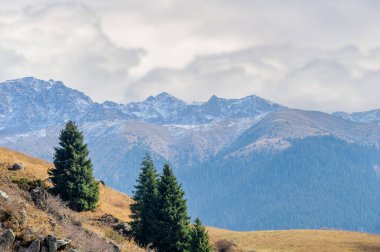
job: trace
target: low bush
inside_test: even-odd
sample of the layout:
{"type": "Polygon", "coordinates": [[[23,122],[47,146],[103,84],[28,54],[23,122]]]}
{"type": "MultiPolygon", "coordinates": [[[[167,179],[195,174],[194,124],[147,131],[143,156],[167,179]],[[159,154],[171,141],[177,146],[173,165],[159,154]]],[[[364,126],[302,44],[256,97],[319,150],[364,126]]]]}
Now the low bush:
{"type": "Polygon", "coordinates": [[[124,242],[125,240],[123,236],[118,232],[114,230],[108,229],[105,233],[106,237],[114,241],[115,241],[120,244],[124,242]]]}
{"type": "Polygon", "coordinates": [[[232,252],[236,246],[233,242],[225,239],[221,239],[216,242],[214,246],[217,252],[232,252]]]}
{"type": "Polygon", "coordinates": [[[25,191],[29,191],[35,188],[39,187],[45,189],[43,190],[47,190],[49,189],[45,182],[39,179],[37,180],[32,180],[25,178],[19,178],[17,179],[13,179],[12,182],[16,184],[17,184],[20,189],[25,191]]]}

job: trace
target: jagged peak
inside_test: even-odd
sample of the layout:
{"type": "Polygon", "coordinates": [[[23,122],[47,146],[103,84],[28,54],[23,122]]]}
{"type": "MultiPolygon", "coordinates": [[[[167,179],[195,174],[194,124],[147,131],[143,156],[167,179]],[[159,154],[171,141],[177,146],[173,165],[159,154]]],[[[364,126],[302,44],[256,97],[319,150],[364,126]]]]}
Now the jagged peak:
{"type": "Polygon", "coordinates": [[[215,95],[212,95],[207,102],[217,100],[223,99],[224,98],[220,98],[215,95]]]}
{"type": "Polygon", "coordinates": [[[227,102],[235,100],[233,99],[222,98],[215,95],[212,95],[207,101],[202,104],[210,104],[214,103],[227,102]]]}
{"type": "Polygon", "coordinates": [[[34,93],[38,94],[42,92],[50,91],[54,89],[54,93],[58,90],[74,96],[80,100],[84,101],[87,103],[93,103],[92,99],[84,93],[75,89],[73,89],[65,85],[62,81],[58,81],[51,79],[47,80],[43,80],[38,78],[32,77],[25,77],[21,78],[8,80],[0,84],[0,88],[2,85],[6,86],[12,90],[15,88],[15,90],[24,90],[26,89],[33,90],[34,93]]]}
{"type": "Polygon", "coordinates": [[[48,81],[33,77],[22,77],[24,78],[19,78],[5,81],[0,84],[9,85],[18,85],[27,86],[33,88],[37,90],[45,89],[49,89],[55,86],[63,86],[67,87],[60,81],[56,81],[52,79],[49,79],[48,81]]]}
{"type": "MultiPolygon", "coordinates": [[[[99,107],[99,117],[106,114],[111,111],[117,111],[125,117],[132,118],[138,120],[162,123],[203,123],[222,118],[235,117],[252,117],[258,114],[276,111],[285,107],[254,95],[239,99],[221,98],[215,95],[211,96],[207,102],[189,103],[181,100],[167,92],[162,92],[154,96],[150,96],[142,102],[133,102],[125,104],[121,104],[110,101],[99,104],[94,102],[82,92],[70,88],[66,86],[60,81],[50,80],[45,81],[34,77],[25,77],[20,79],[10,80],[3,83],[14,84],[12,87],[5,88],[5,92],[9,92],[9,96],[20,95],[35,99],[41,95],[41,102],[46,98],[53,99],[48,104],[56,104],[54,98],[56,94],[68,103],[74,102],[76,107],[81,111],[85,111],[85,108],[93,105],[99,107]],[[45,96],[44,93],[49,93],[49,96],[45,96]]],[[[80,115],[84,118],[88,117],[93,119],[94,115],[80,115]]]]}
{"type": "MultiPolygon", "coordinates": [[[[225,98],[219,97],[215,95],[212,95],[206,103],[208,103],[218,101],[234,102],[247,101],[253,101],[253,100],[257,101],[257,100],[268,103],[269,104],[276,104],[271,101],[260,97],[256,95],[251,95],[241,98],[225,98]]],[[[281,104],[280,106],[282,106],[281,104]]]]}
{"type": "Polygon", "coordinates": [[[170,94],[166,92],[162,92],[155,96],[149,96],[144,102],[162,101],[168,101],[175,102],[185,104],[187,103],[170,94]]]}

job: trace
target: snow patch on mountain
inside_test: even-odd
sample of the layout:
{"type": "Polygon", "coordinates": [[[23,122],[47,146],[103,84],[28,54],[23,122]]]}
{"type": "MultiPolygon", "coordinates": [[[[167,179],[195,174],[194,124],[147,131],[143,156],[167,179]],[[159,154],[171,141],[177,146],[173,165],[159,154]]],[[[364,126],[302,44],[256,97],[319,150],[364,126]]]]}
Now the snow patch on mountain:
{"type": "Polygon", "coordinates": [[[152,123],[160,125],[205,125],[229,118],[249,118],[281,110],[287,108],[255,96],[249,96],[242,99],[226,99],[213,96],[206,102],[189,104],[165,92],[155,96],[151,96],[141,102],[134,102],[127,104],[119,104],[108,101],[101,104],[96,103],[83,93],[65,86],[62,82],[53,80],[45,81],[29,77],[14,80],[10,80],[0,84],[0,94],[2,98],[0,102],[0,130],[6,133],[30,131],[56,125],[61,125],[70,119],[79,123],[120,120],[131,120],[152,123]]]}
{"type": "Polygon", "coordinates": [[[380,109],[376,109],[374,110],[363,112],[356,112],[352,113],[340,112],[336,112],[332,114],[335,116],[340,117],[344,119],[356,122],[365,123],[380,123],[380,109]]]}

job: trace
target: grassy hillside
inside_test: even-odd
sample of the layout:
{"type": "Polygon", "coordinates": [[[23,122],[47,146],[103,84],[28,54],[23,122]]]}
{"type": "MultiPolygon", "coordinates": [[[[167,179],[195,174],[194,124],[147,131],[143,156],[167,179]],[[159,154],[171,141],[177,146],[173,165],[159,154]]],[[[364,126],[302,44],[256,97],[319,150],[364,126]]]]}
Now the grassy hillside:
{"type": "Polygon", "coordinates": [[[242,232],[237,232],[212,228],[208,228],[211,235],[211,240],[216,241],[220,239],[225,239],[233,241],[238,246],[237,251],[254,251],[258,252],[281,251],[302,251],[314,252],[349,251],[372,251],[370,252],[380,251],[380,236],[371,234],[331,230],[294,230],[272,231],[242,232]]]}
{"type": "MultiPolygon", "coordinates": [[[[131,198],[124,194],[116,191],[106,186],[100,185],[100,203],[98,207],[95,211],[81,213],[69,212],[74,218],[80,220],[82,227],[120,245],[124,251],[144,251],[114,232],[110,225],[108,225],[107,220],[103,221],[99,221],[103,217],[107,215],[111,215],[122,221],[129,221],[129,206],[131,202],[131,198]]],[[[41,179],[43,180],[48,178],[47,174],[47,170],[52,167],[52,164],[5,148],[0,148],[0,189],[15,197],[22,195],[22,192],[18,192],[16,187],[10,181],[16,180],[22,178],[26,178],[30,180],[41,179]],[[15,163],[22,163],[25,168],[19,171],[11,171],[7,169],[15,163]]],[[[55,228],[50,225],[51,220],[51,216],[27,203],[27,212],[33,213],[33,218],[28,218],[28,226],[43,233],[45,235],[50,234],[61,235],[61,227],[55,228]]]]}
{"type": "MultiPolygon", "coordinates": [[[[222,239],[226,239],[236,244],[235,251],[380,251],[380,236],[361,233],[327,230],[298,230],[280,231],[236,232],[222,229],[208,228],[212,243],[222,239]]],[[[123,245],[123,251],[143,251],[131,243],[112,233],[110,228],[104,223],[99,223],[98,219],[106,214],[111,215],[123,221],[129,221],[129,206],[132,200],[126,195],[116,191],[106,186],[101,186],[101,198],[99,207],[94,211],[83,213],[74,213],[77,218],[81,220],[83,227],[115,242],[123,245]]],[[[4,181],[8,181],[19,178],[40,179],[47,179],[47,169],[53,166],[51,164],[4,148],[0,148],[0,189],[7,189],[4,181]],[[7,169],[16,162],[22,163],[26,169],[19,171],[11,171],[7,169]]],[[[45,228],[49,232],[58,232],[48,224],[50,217],[45,213],[36,209],[29,209],[29,213],[33,211],[33,218],[30,218],[29,225],[37,229],[45,228]]],[[[28,205],[29,208],[33,207],[28,205]]]]}

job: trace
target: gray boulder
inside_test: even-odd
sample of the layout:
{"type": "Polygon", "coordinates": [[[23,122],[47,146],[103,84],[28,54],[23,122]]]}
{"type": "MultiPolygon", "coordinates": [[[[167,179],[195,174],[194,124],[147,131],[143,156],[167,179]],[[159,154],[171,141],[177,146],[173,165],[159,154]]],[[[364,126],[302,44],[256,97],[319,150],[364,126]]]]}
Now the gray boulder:
{"type": "Polygon", "coordinates": [[[44,244],[41,248],[40,252],[49,252],[47,246],[45,245],[44,244]]]}
{"type": "Polygon", "coordinates": [[[39,187],[35,188],[30,191],[32,199],[36,206],[41,209],[45,209],[47,206],[47,201],[48,193],[43,189],[39,187]]]}
{"type": "Polygon", "coordinates": [[[58,248],[57,244],[57,240],[55,236],[49,235],[45,238],[45,242],[47,245],[48,252],[57,252],[58,248]]]}
{"type": "Polygon", "coordinates": [[[26,248],[21,248],[20,247],[19,252],[40,252],[41,246],[41,242],[39,240],[35,240],[33,241],[32,241],[30,245],[26,248]]]}
{"type": "Polygon", "coordinates": [[[24,165],[21,163],[15,163],[15,165],[14,163],[11,169],[11,170],[15,171],[24,169],[24,165]]]}
{"type": "Polygon", "coordinates": [[[113,252],[121,252],[121,250],[117,245],[113,244],[113,252]]]}
{"type": "Polygon", "coordinates": [[[60,249],[66,248],[65,247],[72,242],[70,239],[62,238],[64,239],[58,240],[57,241],[57,247],[58,251],[60,249]]]}
{"type": "Polygon", "coordinates": [[[7,229],[3,231],[0,237],[0,251],[3,252],[11,252],[13,251],[13,247],[15,240],[15,235],[12,230],[8,229],[7,229]]]}
{"type": "Polygon", "coordinates": [[[10,197],[6,194],[8,193],[3,192],[5,191],[0,190],[0,198],[1,198],[5,200],[6,200],[10,197]]]}

